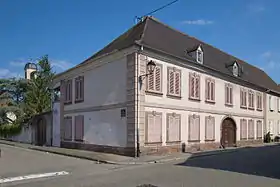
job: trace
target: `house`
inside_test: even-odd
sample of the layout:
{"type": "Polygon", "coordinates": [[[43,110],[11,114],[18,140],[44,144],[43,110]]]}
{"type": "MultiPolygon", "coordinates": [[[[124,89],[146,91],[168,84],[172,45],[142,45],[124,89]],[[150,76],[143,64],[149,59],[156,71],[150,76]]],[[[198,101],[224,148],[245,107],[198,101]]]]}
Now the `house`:
{"type": "MultiPolygon", "coordinates": [[[[204,42],[180,32],[151,17],[147,17],[91,57],[80,64],[56,76],[53,87],[61,89],[61,97],[58,105],[60,120],[55,126],[59,126],[61,139],[60,146],[65,147],[107,152],[135,156],[180,151],[210,149],[246,145],[262,142],[268,115],[268,97],[279,98],[280,94],[277,84],[262,70],[224,52],[204,42]],[[147,66],[155,64],[156,66],[147,66]]],[[[270,100],[271,104],[275,104],[276,100],[270,100]]]]}
{"type": "Polygon", "coordinates": [[[266,100],[268,101],[266,105],[267,110],[266,111],[265,117],[266,121],[265,132],[263,133],[267,133],[270,132],[271,137],[273,140],[276,136],[280,136],[280,98],[270,94],[266,94],[266,100]]]}

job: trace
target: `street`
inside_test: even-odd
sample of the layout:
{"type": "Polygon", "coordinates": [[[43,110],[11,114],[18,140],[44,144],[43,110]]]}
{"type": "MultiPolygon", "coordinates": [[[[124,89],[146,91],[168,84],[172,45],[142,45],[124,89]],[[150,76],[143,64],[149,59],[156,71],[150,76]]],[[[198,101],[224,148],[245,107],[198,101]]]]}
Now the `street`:
{"type": "Polygon", "coordinates": [[[0,184],[0,186],[6,186],[35,187],[39,186],[46,187],[82,186],[105,187],[113,187],[117,186],[124,187],[135,187],[142,184],[151,184],[160,187],[180,187],[184,186],[191,187],[221,187],[250,186],[261,187],[266,186],[273,187],[280,186],[280,159],[279,161],[280,150],[280,146],[271,146],[255,148],[243,148],[231,153],[220,153],[216,155],[192,158],[159,164],[160,163],[141,165],[133,165],[121,166],[106,164],[97,164],[92,161],[83,160],[56,155],[1,145],[3,154],[0,163],[0,178],[21,176],[30,174],[34,174],[64,171],[70,173],[63,176],[25,180],[0,184]]]}

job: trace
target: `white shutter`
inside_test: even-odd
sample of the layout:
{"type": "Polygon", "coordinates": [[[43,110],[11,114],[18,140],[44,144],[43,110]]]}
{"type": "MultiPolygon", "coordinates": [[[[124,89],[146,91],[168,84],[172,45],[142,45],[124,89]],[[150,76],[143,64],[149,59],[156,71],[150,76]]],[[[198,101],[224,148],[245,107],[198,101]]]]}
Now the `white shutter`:
{"type": "Polygon", "coordinates": [[[278,103],[278,112],[280,112],[280,98],[277,99],[278,103]]]}

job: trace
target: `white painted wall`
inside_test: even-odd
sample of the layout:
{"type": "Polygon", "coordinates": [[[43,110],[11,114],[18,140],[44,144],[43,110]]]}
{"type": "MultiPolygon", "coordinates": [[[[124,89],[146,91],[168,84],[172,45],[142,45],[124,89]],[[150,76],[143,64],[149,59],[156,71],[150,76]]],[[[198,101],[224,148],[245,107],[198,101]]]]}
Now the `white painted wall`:
{"type": "Polygon", "coordinates": [[[75,77],[73,77],[73,104],[67,105],[64,106],[65,111],[70,110],[96,106],[108,105],[127,102],[126,101],[127,70],[126,57],[122,57],[121,59],[108,63],[104,63],[104,65],[88,71],[86,71],[82,74],[78,75],[84,75],[84,102],[75,104],[74,101],[75,92],[74,81],[75,77]]]}
{"type": "Polygon", "coordinates": [[[277,97],[269,94],[266,94],[266,101],[267,101],[265,106],[266,108],[265,113],[266,111],[266,123],[265,132],[266,132],[270,131],[273,138],[275,136],[280,136],[280,123],[278,123],[278,121],[280,122],[280,112],[278,108],[278,103],[277,97]],[[269,99],[270,95],[272,98],[272,103],[274,107],[273,106],[274,111],[270,110],[269,99]]]}
{"type": "MultiPolygon", "coordinates": [[[[200,73],[201,83],[201,101],[195,101],[189,100],[189,73],[194,71],[186,68],[181,67],[152,58],[148,58],[148,61],[153,60],[163,65],[163,71],[162,88],[163,94],[162,96],[158,96],[147,94],[145,96],[145,100],[144,104],[145,108],[145,111],[153,111],[162,112],[163,116],[162,121],[163,128],[162,129],[163,136],[163,140],[165,140],[166,132],[166,113],[173,112],[181,114],[182,121],[181,132],[182,142],[187,143],[188,135],[188,114],[195,114],[200,115],[200,132],[201,142],[204,142],[205,136],[205,117],[210,115],[215,117],[215,138],[216,142],[220,142],[221,130],[221,125],[223,120],[226,116],[226,113],[231,115],[234,120],[235,120],[237,128],[237,141],[240,140],[240,119],[253,119],[255,126],[255,138],[256,136],[256,124],[257,120],[262,120],[263,122],[265,109],[262,111],[256,111],[256,96],[255,99],[255,105],[254,103],[255,110],[244,109],[240,108],[240,86],[236,84],[232,84],[233,86],[233,107],[229,107],[225,106],[225,85],[226,81],[206,74],[207,73],[200,73]],[[167,67],[175,67],[181,70],[181,99],[171,98],[167,97],[167,67]],[[209,104],[205,102],[205,79],[209,77],[215,79],[215,104],[209,104]],[[189,112],[195,110],[197,112],[189,112]],[[243,115],[247,115],[246,117],[243,115]]],[[[142,89],[146,89],[144,85],[142,89]]],[[[248,100],[247,104],[248,107],[248,100]]]]}
{"type": "MultiPolygon", "coordinates": [[[[201,83],[201,102],[193,101],[189,100],[189,73],[194,71],[184,68],[151,58],[147,60],[153,60],[163,65],[163,85],[162,83],[163,96],[162,97],[145,94],[145,103],[160,103],[165,105],[185,107],[198,108],[202,110],[209,110],[218,112],[222,113],[226,112],[230,112],[243,115],[246,114],[256,116],[263,118],[264,114],[264,109],[262,112],[255,110],[246,110],[240,108],[240,86],[236,84],[233,84],[233,107],[229,107],[225,106],[225,81],[221,79],[205,74],[200,73],[201,83]],[[167,67],[175,67],[181,70],[181,93],[182,99],[177,99],[169,98],[166,96],[167,92],[167,67]],[[216,101],[215,105],[206,103],[205,100],[205,79],[208,77],[215,79],[215,101],[216,101]]],[[[256,107],[256,96],[255,98],[255,109],[256,107]]],[[[248,100],[247,103],[248,106],[248,100]]],[[[247,97],[248,99],[248,94],[247,97]]]]}
{"type": "MultiPolygon", "coordinates": [[[[163,108],[162,108],[145,107],[145,111],[151,111],[149,112],[156,111],[162,113],[162,131],[163,145],[166,145],[166,123],[167,125],[166,118],[166,114],[175,112],[177,114],[181,114],[181,133],[182,143],[184,143],[188,144],[188,135],[189,131],[188,126],[188,119],[189,115],[191,115],[195,114],[200,115],[200,143],[205,143],[205,117],[210,115],[214,117],[215,117],[215,142],[220,142],[221,136],[221,126],[222,122],[225,117],[225,115],[215,114],[211,114],[203,112],[193,112],[181,110],[174,110],[163,108]]],[[[235,120],[237,128],[236,140],[239,141],[240,139],[240,130],[239,132],[240,126],[240,119],[244,119],[248,120],[253,118],[251,118],[233,116],[234,121],[235,120]]],[[[255,117],[254,122],[256,126],[256,120],[260,120],[264,121],[261,119],[256,119],[255,117]]],[[[255,126],[255,138],[257,134],[256,128],[255,126]]]]}
{"type": "Polygon", "coordinates": [[[121,112],[121,108],[115,108],[117,109],[104,110],[81,113],[70,114],[66,116],[72,116],[72,141],[74,141],[74,133],[75,135],[74,127],[75,123],[74,118],[75,115],[84,115],[84,139],[85,143],[90,144],[104,145],[113,146],[125,147],[127,142],[127,132],[126,117],[120,117],[121,112]]]}

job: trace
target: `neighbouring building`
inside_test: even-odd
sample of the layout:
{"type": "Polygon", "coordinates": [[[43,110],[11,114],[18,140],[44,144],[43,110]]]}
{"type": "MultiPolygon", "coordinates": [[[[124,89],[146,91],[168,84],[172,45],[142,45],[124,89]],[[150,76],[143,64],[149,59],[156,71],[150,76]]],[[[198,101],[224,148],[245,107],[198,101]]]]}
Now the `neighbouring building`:
{"type": "Polygon", "coordinates": [[[262,142],[267,121],[271,118],[274,122],[280,119],[277,107],[272,113],[267,100],[271,97],[276,98],[269,103],[274,106],[280,95],[278,86],[264,71],[195,38],[180,32],[151,17],[147,17],[131,28],[97,53],[80,64],[56,76],[53,87],[61,91],[61,96],[56,105],[56,123],[54,128],[59,129],[60,145],[66,147],[108,152],[134,156],[146,154],[173,152],[173,151],[210,149],[222,147],[230,147],[262,142]],[[147,65],[150,61],[156,64],[154,71],[151,73],[147,71],[147,65]]]}

